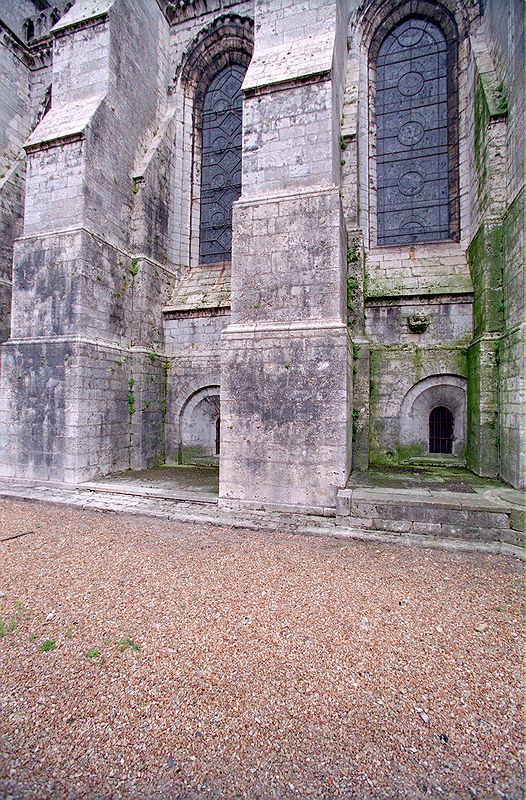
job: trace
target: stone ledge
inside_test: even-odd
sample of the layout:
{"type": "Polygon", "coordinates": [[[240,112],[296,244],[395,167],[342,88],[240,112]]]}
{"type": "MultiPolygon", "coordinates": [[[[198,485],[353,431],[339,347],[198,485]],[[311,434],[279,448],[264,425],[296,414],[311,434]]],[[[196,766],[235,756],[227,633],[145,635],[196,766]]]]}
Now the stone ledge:
{"type": "MultiPolygon", "coordinates": [[[[392,506],[397,499],[402,506],[441,507],[467,511],[504,513],[516,510],[520,505],[485,492],[481,494],[470,494],[462,492],[442,491],[422,488],[418,489],[371,488],[339,489],[338,496],[341,509],[349,508],[356,502],[366,502],[381,505],[392,506]]],[[[520,497],[520,492],[515,493],[520,497]]]]}
{"type": "Polygon", "coordinates": [[[430,279],[403,278],[397,277],[390,279],[383,276],[379,277],[369,273],[366,299],[390,298],[395,297],[417,297],[439,295],[457,295],[473,294],[473,285],[471,279],[466,276],[446,276],[430,279]]]}
{"type": "Polygon", "coordinates": [[[121,495],[132,498],[142,497],[156,499],[181,501],[207,505],[218,505],[218,499],[216,495],[209,493],[202,493],[198,494],[190,491],[173,491],[165,489],[157,490],[146,487],[142,487],[139,489],[134,489],[128,485],[120,485],[112,483],[106,484],[102,482],[85,482],[77,485],[76,488],[82,491],[88,491],[97,492],[105,494],[112,494],[121,495]]]}
{"type": "Polygon", "coordinates": [[[219,498],[219,508],[224,510],[235,511],[239,511],[248,510],[252,511],[291,514],[298,514],[310,516],[335,517],[335,509],[332,507],[314,506],[304,506],[292,504],[282,504],[263,501],[262,502],[237,499],[219,498]]]}
{"type": "Polygon", "coordinates": [[[343,526],[349,525],[365,530],[379,530],[396,534],[416,535],[473,541],[505,542],[511,546],[521,547],[523,540],[524,515],[520,503],[520,493],[510,489],[494,490],[474,494],[426,489],[357,488],[340,490],[337,495],[336,524],[343,526]]]}
{"type": "Polygon", "coordinates": [[[416,533],[398,533],[367,529],[344,524],[337,525],[333,518],[308,516],[304,514],[285,514],[257,511],[232,512],[209,505],[205,506],[189,502],[136,497],[92,491],[65,484],[54,484],[32,481],[17,481],[2,479],[0,483],[0,497],[73,506],[79,508],[127,513],[199,524],[210,524],[259,531],[264,531],[311,536],[327,536],[339,539],[349,539],[379,543],[389,543],[445,550],[496,554],[525,559],[524,548],[500,541],[483,542],[471,540],[453,539],[416,533]]]}
{"type": "Polygon", "coordinates": [[[314,80],[323,77],[329,78],[331,74],[334,46],[334,32],[322,34],[260,49],[257,47],[245,77],[242,88],[247,93],[266,88],[271,89],[277,85],[290,84],[296,81],[314,80]]]}
{"type": "Polygon", "coordinates": [[[104,21],[116,0],[77,0],[73,7],[64,15],[60,19],[51,29],[52,36],[58,36],[62,35],[72,28],[87,27],[104,21]]]}
{"type": "Polygon", "coordinates": [[[30,136],[24,146],[25,150],[29,154],[52,147],[56,147],[80,141],[84,138],[86,130],[104,99],[105,95],[101,94],[81,101],[73,101],[69,103],[52,106],[30,136]]]}
{"type": "Polygon", "coordinates": [[[244,338],[249,334],[265,333],[274,334],[281,334],[285,332],[302,334],[306,332],[323,332],[329,330],[334,330],[347,333],[347,326],[341,320],[294,320],[296,321],[278,322],[268,322],[238,323],[229,325],[222,333],[222,337],[229,338],[244,338]]]}

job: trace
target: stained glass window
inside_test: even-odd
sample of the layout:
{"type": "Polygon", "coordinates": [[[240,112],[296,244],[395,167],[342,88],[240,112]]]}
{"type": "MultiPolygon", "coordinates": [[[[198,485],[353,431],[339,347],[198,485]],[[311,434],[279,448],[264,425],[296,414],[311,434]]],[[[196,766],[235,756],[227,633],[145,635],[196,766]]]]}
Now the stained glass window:
{"type": "Polygon", "coordinates": [[[408,18],[398,25],[387,35],[379,49],[376,61],[377,193],[378,245],[432,242],[451,238],[450,221],[450,171],[448,141],[448,49],[444,33],[432,21],[420,18],[408,18]]]}
{"type": "Polygon", "coordinates": [[[232,204],[241,195],[242,115],[242,103],[241,86],[246,69],[242,65],[233,64],[224,68],[212,79],[205,93],[202,123],[202,155],[200,233],[200,263],[215,263],[231,259],[232,233],[232,204]]]}

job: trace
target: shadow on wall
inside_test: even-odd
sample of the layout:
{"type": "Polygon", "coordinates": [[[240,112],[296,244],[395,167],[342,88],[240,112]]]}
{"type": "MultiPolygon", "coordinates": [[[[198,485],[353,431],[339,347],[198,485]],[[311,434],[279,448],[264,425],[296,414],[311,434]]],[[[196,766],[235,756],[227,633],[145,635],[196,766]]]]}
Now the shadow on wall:
{"type": "Polygon", "coordinates": [[[220,439],[220,401],[219,386],[209,386],[201,389],[191,395],[181,410],[179,426],[179,443],[178,462],[184,464],[218,465],[219,461],[220,439]]]}

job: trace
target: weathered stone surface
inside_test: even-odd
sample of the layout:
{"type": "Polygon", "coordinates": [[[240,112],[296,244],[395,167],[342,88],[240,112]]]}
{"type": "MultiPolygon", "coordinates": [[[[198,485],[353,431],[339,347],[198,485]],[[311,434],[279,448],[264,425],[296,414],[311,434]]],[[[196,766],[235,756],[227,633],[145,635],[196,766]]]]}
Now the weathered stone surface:
{"type": "Polygon", "coordinates": [[[347,333],[343,325],[311,327],[299,326],[292,328],[232,327],[223,332],[225,347],[222,357],[222,416],[220,498],[244,500],[258,499],[263,502],[335,506],[336,488],[346,482],[348,467],[346,398],[347,394],[347,333]]]}
{"type": "MultiPolygon", "coordinates": [[[[441,465],[466,461],[472,471],[520,485],[523,479],[523,7],[517,0],[506,0],[506,13],[498,13],[497,4],[447,3],[447,16],[437,4],[425,4],[425,15],[446,37],[451,74],[447,129],[448,217],[450,240],[379,246],[377,161],[386,140],[396,149],[405,124],[417,135],[416,107],[390,117],[390,136],[377,139],[376,58],[383,38],[403,16],[421,12],[413,3],[344,0],[210,0],[207,4],[117,0],[79,0],[65,13],[67,1],[14,0],[0,9],[0,66],[7,77],[0,90],[0,342],[10,339],[2,353],[0,404],[1,471],[12,476],[73,481],[168,460],[221,462],[221,498],[225,506],[337,514],[352,524],[405,536],[498,537],[515,542],[521,526],[515,509],[477,496],[458,497],[416,490],[409,494],[342,491],[351,468],[366,471],[370,462],[396,465],[431,456],[441,465]],[[203,103],[209,83],[230,63],[247,70],[234,129],[203,128],[203,103]],[[232,263],[200,265],[200,236],[209,192],[222,199],[207,227],[221,230],[234,202],[232,263]],[[430,414],[441,406],[454,416],[443,453],[430,452],[430,414]],[[216,162],[208,164],[203,132],[219,139],[216,162]]],[[[402,174],[396,151],[390,164],[393,192],[414,191],[414,213],[419,215],[419,170],[402,174]]],[[[428,143],[436,135],[423,122],[422,135],[428,143]]]]}

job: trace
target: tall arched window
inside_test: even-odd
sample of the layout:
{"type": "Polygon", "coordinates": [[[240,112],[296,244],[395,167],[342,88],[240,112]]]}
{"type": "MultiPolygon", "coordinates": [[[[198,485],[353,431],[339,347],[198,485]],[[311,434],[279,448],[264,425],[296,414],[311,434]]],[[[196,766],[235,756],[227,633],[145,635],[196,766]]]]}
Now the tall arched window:
{"type": "Polygon", "coordinates": [[[376,80],[377,245],[400,245],[438,241],[458,238],[457,112],[456,81],[456,50],[454,41],[448,41],[441,27],[429,18],[409,17],[395,25],[382,40],[375,57],[376,80]]]}
{"type": "Polygon", "coordinates": [[[242,115],[242,104],[241,85],[247,68],[238,64],[230,64],[218,72],[211,80],[205,92],[202,119],[202,154],[199,255],[200,263],[215,263],[231,260],[232,232],[232,204],[241,195],[242,115]]]}

